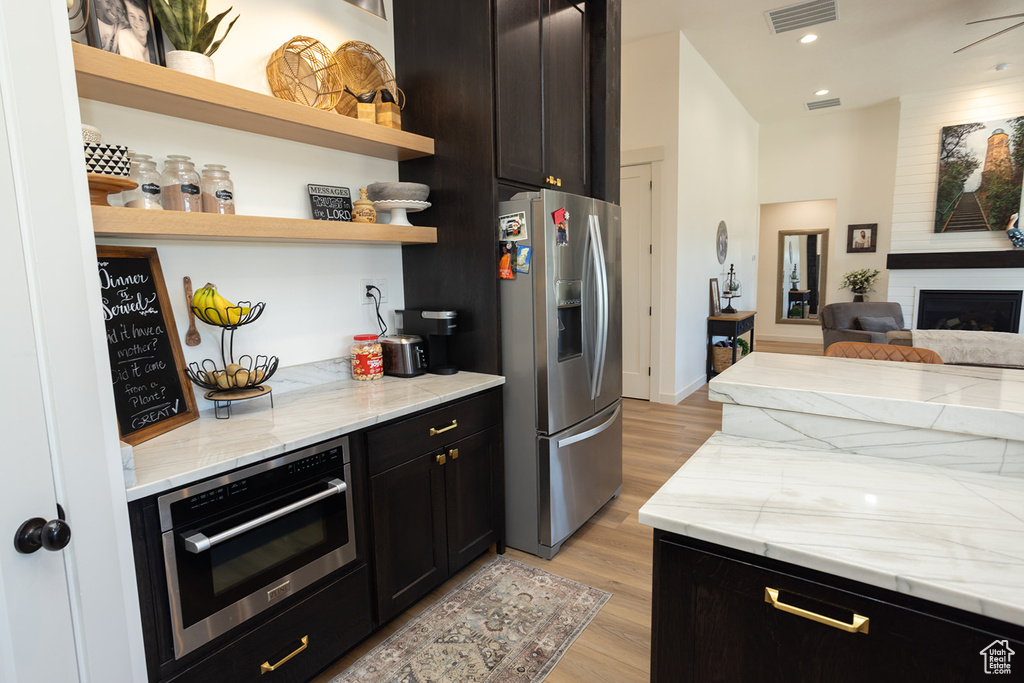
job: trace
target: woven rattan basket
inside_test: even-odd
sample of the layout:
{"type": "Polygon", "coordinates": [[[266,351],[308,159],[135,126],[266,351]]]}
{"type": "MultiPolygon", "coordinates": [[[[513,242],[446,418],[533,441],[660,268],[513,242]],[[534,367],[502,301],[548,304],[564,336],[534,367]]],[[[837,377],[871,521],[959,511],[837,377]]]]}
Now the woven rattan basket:
{"type": "MultiPolygon", "coordinates": [[[[728,347],[712,346],[712,365],[713,371],[717,374],[723,372],[733,364],[732,355],[733,351],[733,347],[728,347]]],[[[741,359],[742,349],[736,348],[737,360],[741,359]]]]}
{"type": "Polygon", "coordinates": [[[388,89],[399,107],[404,107],[404,94],[397,86],[392,71],[384,58],[377,50],[367,43],[358,41],[350,41],[341,45],[334,53],[334,58],[337,65],[345,88],[349,92],[344,92],[335,108],[341,114],[356,118],[357,103],[356,96],[375,91],[374,103],[381,103],[381,89],[388,89]]]}
{"type": "Polygon", "coordinates": [[[276,97],[323,110],[331,110],[337,106],[343,94],[344,85],[332,53],[323,43],[305,36],[297,36],[277,49],[268,61],[266,72],[273,93],[276,97]]]}

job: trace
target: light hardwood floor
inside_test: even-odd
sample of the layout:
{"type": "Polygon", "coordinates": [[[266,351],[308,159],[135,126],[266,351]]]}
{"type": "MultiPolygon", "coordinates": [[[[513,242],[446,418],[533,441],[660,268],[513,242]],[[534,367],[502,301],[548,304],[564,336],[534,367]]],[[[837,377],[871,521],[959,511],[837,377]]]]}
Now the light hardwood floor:
{"type": "MultiPolygon", "coordinates": [[[[630,399],[624,399],[623,450],[623,486],[621,495],[607,504],[565,543],[557,556],[549,561],[510,548],[506,556],[611,593],[610,599],[545,680],[552,683],[649,681],[652,574],[653,530],[638,523],[638,510],[705,440],[721,427],[721,405],[708,400],[707,384],[675,406],[630,399]]],[[[466,578],[493,556],[493,551],[485,554],[317,677],[313,683],[326,683],[466,578]]],[[[755,341],[756,351],[821,355],[821,344],[790,344],[755,341]]]]}

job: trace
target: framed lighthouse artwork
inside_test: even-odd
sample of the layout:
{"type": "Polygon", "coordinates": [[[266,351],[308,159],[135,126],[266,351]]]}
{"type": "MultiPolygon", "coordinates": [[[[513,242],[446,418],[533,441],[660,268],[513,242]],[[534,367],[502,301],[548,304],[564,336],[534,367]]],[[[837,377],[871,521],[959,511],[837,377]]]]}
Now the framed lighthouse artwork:
{"type": "Polygon", "coordinates": [[[972,231],[1008,231],[1020,215],[1022,199],[1022,174],[1024,170],[1024,115],[991,121],[960,124],[942,127],[934,231],[938,233],[952,233],[972,231]]]}

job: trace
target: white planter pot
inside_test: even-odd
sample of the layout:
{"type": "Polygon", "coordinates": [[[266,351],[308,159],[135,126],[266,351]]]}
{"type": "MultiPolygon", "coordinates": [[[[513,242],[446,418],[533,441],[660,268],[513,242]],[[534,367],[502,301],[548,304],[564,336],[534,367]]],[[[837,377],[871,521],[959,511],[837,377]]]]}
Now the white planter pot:
{"type": "Polygon", "coordinates": [[[166,66],[171,69],[205,78],[215,80],[214,64],[212,58],[200,53],[182,50],[174,50],[166,53],[166,66]]]}

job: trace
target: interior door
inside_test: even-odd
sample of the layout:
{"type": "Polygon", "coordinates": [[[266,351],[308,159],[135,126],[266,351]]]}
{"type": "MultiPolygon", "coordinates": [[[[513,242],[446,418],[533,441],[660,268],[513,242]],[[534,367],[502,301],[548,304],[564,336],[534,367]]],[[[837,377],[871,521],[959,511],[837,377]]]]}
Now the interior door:
{"type": "Polygon", "coordinates": [[[652,304],[651,275],[653,266],[652,245],[652,217],[651,165],[645,164],[621,168],[622,284],[622,394],[627,397],[650,400],[651,330],[651,308],[652,304]]]}
{"type": "MultiPolygon", "coordinates": [[[[0,245],[0,291],[5,292],[3,308],[4,332],[0,337],[0,353],[6,362],[4,383],[10,390],[1,402],[4,446],[0,451],[0,467],[4,473],[0,480],[0,587],[0,681],[79,681],[64,553],[41,550],[31,555],[17,553],[11,540],[23,521],[36,517],[55,518],[57,511],[36,331],[33,316],[18,209],[4,107],[0,106],[0,245]]],[[[0,105],[7,94],[0,88],[0,105]]]]}

